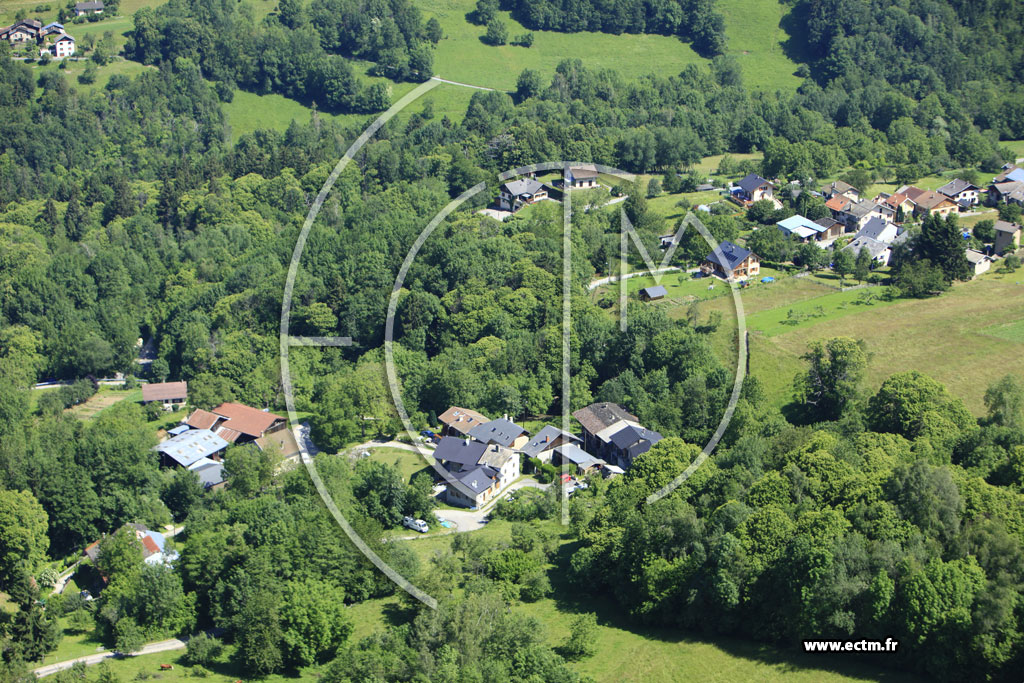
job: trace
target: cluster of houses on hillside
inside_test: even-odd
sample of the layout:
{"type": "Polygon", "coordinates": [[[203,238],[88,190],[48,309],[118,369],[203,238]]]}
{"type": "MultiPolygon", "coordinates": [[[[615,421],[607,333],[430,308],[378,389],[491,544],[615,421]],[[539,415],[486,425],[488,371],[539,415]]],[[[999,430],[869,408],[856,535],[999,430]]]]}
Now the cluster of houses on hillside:
{"type": "Polygon", "coordinates": [[[445,470],[447,483],[445,497],[448,504],[477,508],[484,506],[520,476],[520,463],[522,455],[545,464],[575,466],[577,472],[584,475],[594,473],[612,476],[623,473],[638,456],[646,452],[662,438],[661,434],[639,425],[638,418],[615,403],[595,403],[572,414],[583,428],[580,436],[547,424],[534,436],[506,416],[492,420],[474,410],[453,406],[439,416],[441,430],[433,456],[437,465],[445,470]]]}
{"type": "Polygon", "coordinates": [[[9,26],[0,28],[0,40],[7,41],[13,45],[22,45],[32,43],[38,45],[40,55],[46,54],[56,58],[61,58],[73,55],[76,49],[75,39],[66,32],[62,24],[53,22],[44,26],[40,21],[33,19],[22,19],[9,26]]]}
{"type": "MultiPolygon", "coordinates": [[[[180,467],[197,473],[201,484],[208,489],[224,485],[223,454],[230,445],[248,444],[262,451],[273,447],[286,458],[297,456],[299,448],[294,436],[287,426],[285,418],[270,412],[233,402],[225,402],[210,410],[194,409],[178,425],[166,430],[166,438],[153,449],[158,455],[162,466],[170,468],[180,467]]],[[[159,403],[167,410],[177,409],[187,404],[187,382],[165,382],[144,385],[142,389],[142,404],[159,403]]]]}
{"type": "MultiPolygon", "coordinates": [[[[850,237],[843,247],[857,257],[865,249],[870,255],[873,263],[883,266],[888,264],[893,248],[908,237],[902,226],[905,222],[931,215],[945,216],[972,210],[982,202],[982,188],[958,177],[934,191],[925,190],[906,184],[892,193],[881,193],[868,200],[857,187],[838,180],[816,190],[806,190],[795,184],[789,188],[793,198],[806,191],[823,199],[830,215],[813,221],[799,214],[777,222],[776,227],[786,236],[803,243],[812,243],[824,248],[832,247],[839,238],[850,237]]],[[[708,256],[701,265],[701,272],[740,279],[757,274],[757,256],[731,243],[722,243],[723,259],[714,254],[708,256]]],[[[738,205],[748,208],[756,201],[770,200],[777,209],[783,207],[776,194],[776,184],[752,172],[729,188],[729,196],[738,205]]],[[[1024,205],[1024,169],[1007,164],[988,189],[988,203],[1013,202],[1024,205]]],[[[996,239],[991,251],[995,254],[1020,247],[1021,226],[1000,221],[996,227],[996,239]]],[[[965,253],[976,275],[989,269],[992,259],[991,255],[967,248],[965,253]]]]}

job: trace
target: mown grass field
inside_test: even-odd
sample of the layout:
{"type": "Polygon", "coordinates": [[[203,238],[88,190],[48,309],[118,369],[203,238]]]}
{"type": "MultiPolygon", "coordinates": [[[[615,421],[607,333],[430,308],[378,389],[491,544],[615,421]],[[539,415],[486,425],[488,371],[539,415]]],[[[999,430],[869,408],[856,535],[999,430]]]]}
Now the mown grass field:
{"type": "MultiPolygon", "coordinates": [[[[985,414],[983,399],[986,388],[1012,369],[1000,359],[1018,357],[1024,346],[1024,277],[990,272],[973,281],[954,285],[952,289],[939,297],[924,299],[877,300],[869,304],[859,303],[864,289],[839,293],[807,279],[785,279],[770,287],[751,288],[742,292],[747,327],[750,331],[751,373],[761,381],[772,404],[782,406],[790,401],[793,377],[807,368],[801,359],[811,342],[836,336],[847,336],[865,341],[870,355],[865,387],[873,393],[890,374],[917,369],[945,384],[953,395],[962,398],[975,416],[985,414]],[[786,323],[789,309],[805,316],[794,324],[786,323]]],[[[730,367],[735,361],[735,313],[730,299],[716,298],[700,303],[701,316],[715,309],[723,314],[723,322],[712,341],[723,362],[730,367]]],[[[685,307],[678,307],[672,314],[685,315],[685,307]]]]}

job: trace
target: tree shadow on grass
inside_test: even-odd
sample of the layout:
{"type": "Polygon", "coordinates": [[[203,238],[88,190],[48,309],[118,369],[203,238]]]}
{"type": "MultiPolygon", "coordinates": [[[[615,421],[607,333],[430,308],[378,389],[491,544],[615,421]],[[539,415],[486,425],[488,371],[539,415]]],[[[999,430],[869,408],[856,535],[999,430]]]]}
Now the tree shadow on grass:
{"type": "Polygon", "coordinates": [[[840,660],[824,654],[809,654],[799,651],[800,643],[794,644],[794,649],[780,649],[780,647],[745,639],[687,631],[677,628],[651,626],[639,623],[628,615],[627,611],[610,596],[581,589],[571,578],[570,559],[583,545],[579,542],[570,542],[559,547],[552,559],[556,567],[548,574],[552,584],[552,596],[559,612],[574,615],[593,612],[601,626],[620,629],[653,641],[684,646],[688,644],[716,647],[734,658],[757,662],[773,667],[780,673],[808,673],[808,670],[819,670],[853,678],[891,683],[921,681],[910,674],[885,668],[893,666],[891,655],[861,656],[852,658],[844,654],[840,660]]]}
{"type": "Polygon", "coordinates": [[[806,44],[805,39],[807,32],[807,24],[810,14],[810,3],[798,3],[780,19],[779,27],[787,34],[787,38],[780,42],[783,52],[787,58],[796,63],[809,63],[815,57],[806,44]]]}

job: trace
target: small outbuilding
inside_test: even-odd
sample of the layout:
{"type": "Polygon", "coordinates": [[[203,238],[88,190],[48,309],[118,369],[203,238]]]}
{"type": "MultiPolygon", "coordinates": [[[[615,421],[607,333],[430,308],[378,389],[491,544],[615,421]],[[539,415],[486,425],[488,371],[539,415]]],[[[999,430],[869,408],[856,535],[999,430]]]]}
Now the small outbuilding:
{"type": "Polygon", "coordinates": [[[644,288],[639,291],[639,296],[642,301],[653,301],[663,299],[667,294],[666,287],[658,285],[644,288]]]}

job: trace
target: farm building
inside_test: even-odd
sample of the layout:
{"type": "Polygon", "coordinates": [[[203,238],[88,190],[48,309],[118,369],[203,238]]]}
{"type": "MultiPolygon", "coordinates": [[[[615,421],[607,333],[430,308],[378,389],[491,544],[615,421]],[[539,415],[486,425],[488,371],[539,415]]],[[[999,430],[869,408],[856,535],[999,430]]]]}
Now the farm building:
{"type": "Polygon", "coordinates": [[[142,390],[142,403],[146,404],[154,402],[158,402],[162,404],[165,410],[169,410],[174,409],[183,404],[187,401],[187,382],[183,381],[175,382],[155,383],[143,385],[142,390]]]}

